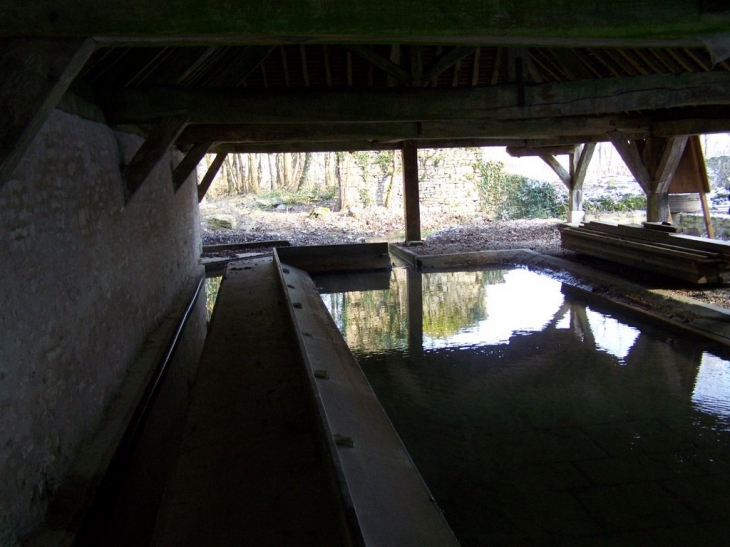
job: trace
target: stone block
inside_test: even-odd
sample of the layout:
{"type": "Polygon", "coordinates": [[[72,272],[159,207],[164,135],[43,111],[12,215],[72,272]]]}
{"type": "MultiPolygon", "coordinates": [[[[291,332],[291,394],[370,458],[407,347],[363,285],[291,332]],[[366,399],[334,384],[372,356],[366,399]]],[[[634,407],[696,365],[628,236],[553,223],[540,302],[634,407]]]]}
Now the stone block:
{"type": "Polygon", "coordinates": [[[236,229],[237,225],[236,219],[233,215],[221,214],[216,214],[218,215],[213,215],[207,219],[209,228],[214,229],[229,229],[231,230],[236,229]]]}

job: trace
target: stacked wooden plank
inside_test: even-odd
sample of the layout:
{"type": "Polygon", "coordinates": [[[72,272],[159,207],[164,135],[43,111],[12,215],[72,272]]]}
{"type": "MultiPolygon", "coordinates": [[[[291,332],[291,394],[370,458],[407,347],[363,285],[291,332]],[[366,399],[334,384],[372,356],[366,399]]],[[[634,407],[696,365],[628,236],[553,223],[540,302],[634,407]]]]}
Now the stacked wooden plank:
{"type": "Polygon", "coordinates": [[[567,249],[649,271],[699,284],[718,283],[730,279],[730,243],[685,235],[677,232],[675,227],[646,223],[642,225],[623,225],[601,222],[588,222],[579,224],[565,224],[560,226],[562,246],[567,249]]]}

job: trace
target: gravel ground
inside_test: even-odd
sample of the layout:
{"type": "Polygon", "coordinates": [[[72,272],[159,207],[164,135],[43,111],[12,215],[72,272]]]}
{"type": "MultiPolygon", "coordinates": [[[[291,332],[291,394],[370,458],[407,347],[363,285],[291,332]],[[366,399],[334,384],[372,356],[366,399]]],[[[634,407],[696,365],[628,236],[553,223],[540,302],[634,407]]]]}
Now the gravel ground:
{"type": "MultiPolygon", "coordinates": [[[[201,205],[202,236],[204,245],[287,239],[292,245],[319,245],[383,241],[398,242],[403,240],[403,220],[401,213],[381,207],[373,207],[344,213],[334,212],[312,215],[313,205],[301,205],[281,211],[259,207],[252,198],[234,197],[201,205]],[[216,230],[209,228],[208,218],[216,214],[233,215],[237,223],[237,230],[216,230]]],[[[479,215],[469,216],[422,209],[422,229],[425,244],[409,249],[419,254],[441,254],[521,248],[574,261],[607,272],[619,275],[649,288],[662,288],[702,302],[730,308],[730,288],[723,286],[702,286],[692,285],[568,251],[561,248],[557,220],[529,220],[491,221],[479,215]]]]}

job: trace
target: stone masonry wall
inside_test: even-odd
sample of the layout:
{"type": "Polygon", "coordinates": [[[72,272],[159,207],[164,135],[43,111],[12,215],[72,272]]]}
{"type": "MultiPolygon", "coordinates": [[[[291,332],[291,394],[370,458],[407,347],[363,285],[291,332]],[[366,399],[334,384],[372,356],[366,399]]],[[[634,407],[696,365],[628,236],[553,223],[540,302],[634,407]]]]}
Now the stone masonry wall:
{"type": "Polygon", "coordinates": [[[40,522],[49,502],[83,439],[95,431],[104,410],[149,333],[199,275],[199,229],[195,185],[189,179],[177,194],[172,193],[171,163],[179,161],[179,154],[166,156],[128,205],[124,205],[119,165],[130,160],[143,139],[54,110],[20,163],[11,181],[0,192],[0,447],[0,546],[12,545],[23,540],[40,522]]]}
{"type": "MultiPolygon", "coordinates": [[[[472,213],[479,211],[481,206],[478,192],[475,182],[477,172],[475,168],[476,156],[474,150],[464,149],[450,149],[447,154],[445,150],[433,149],[423,149],[418,151],[419,165],[419,184],[422,208],[447,210],[454,212],[472,213]]],[[[359,207],[373,205],[387,206],[393,208],[403,208],[403,181],[401,156],[399,151],[385,151],[383,152],[360,152],[344,154],[342,170],[345,181],[345,205],[359,207]]]]}

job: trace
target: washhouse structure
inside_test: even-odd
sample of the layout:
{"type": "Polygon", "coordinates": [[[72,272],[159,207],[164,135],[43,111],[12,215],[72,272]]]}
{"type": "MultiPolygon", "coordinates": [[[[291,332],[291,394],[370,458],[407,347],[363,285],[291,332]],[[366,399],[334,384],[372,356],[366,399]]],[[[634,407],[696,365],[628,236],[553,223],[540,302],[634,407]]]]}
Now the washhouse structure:
{"type": "MultiPolygon", "coordinates": [[[[612,141],[648,197],[648,220],[667,219],[669,184],[691,135],[730,131],[730,9],[722,0],[655,0],[635,1],[435,0],[272,0],[267,2],[106,0],[28,2],[0,1],[0,537],[0,545],[96,544],[94,524],[124,518],[124,510],[107,514],[91,501],[110,499],[130,466],[147,489],[123,507],[150,507],[146,519],[118,543],[139,545],[149,540],[165,479],[183,430],[206,331],[201,279],[198,204],[226,153],[382,150],[403,150],[406,240],[420,240],[417,149],[506,145],[514,155],[539,155],[555,167],[570,190],[571,215],[581,214],[582,183],[595,142],[612,141]],[[195,180],[195,168],[206,152],[219,155],[203,181],[195,180]],[[571,169],[565,171],[554,158],[569,153],[571,169]],[[141,463],[132,457],[140,445],[148,450],[141,463]]],[[[333,538],[316,544],[336,544],[350,517],[347,506],[332,511],[333,538]]],[[[250,317],[259,339],[286,337],[275,326],[250,317]]],[[[255,514],[257,524],[264,526],[278,509],[273,504],[255,514]]],[[[245,419],[264,424],[253,409],[245,419]]],[[[231,535],[227,544],[246,544],[231,535]]]]}

